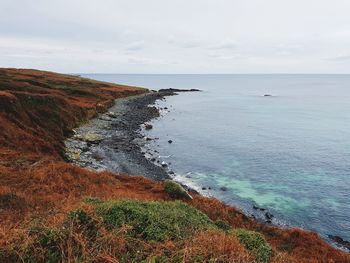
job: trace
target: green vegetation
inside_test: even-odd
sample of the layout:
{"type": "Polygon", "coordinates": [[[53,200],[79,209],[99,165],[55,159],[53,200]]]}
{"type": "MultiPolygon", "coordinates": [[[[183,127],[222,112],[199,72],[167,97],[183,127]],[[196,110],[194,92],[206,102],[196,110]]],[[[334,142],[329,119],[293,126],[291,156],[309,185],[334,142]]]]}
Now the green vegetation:
{"type": "Polygon", "coordinates": [[[134,237],[141,237],[146,240],[164,241],[168,239],[175,240],[186,238],[197,231],[208,229],[215,226],[213,222],[204,214],[198,210],[180,201],[170,202],[143,202],[132,200],[119,200],[115,201],[111,201],[98,205],[98,214],[104,219],[104,223],[111,229],[120,227],[125,225],[132,226],[128,233],[134,237]]]}
{"type": "Polygon", "coordinates": [[[243,245],[256,256],[257,261],[262,263],[266,263],[270,261],[270,258],[272,254],[272,252],[271,248],[264,238],[262,234],[259,233],[254,231],[250,231],[242,229],[235,229],[237,230],[233,230],[233,234],[235,234],[240,240],[243,245]]]}
{"type": "Polygon", "coordinates": [[[222,220],[217,220],[216,222],[215,220],[215,225],[220,229],[226,232],[229,232],[227,231],[231,230],[231,226],[226,222],[222,220]]]}
{"type": "Polygon", "coordinates": [[[192,198],[184,188],[179,184],[171,180],[166,180],[164,183],[164,189],[166,193],[173,198],[186,199],[192,199],[192,198]]]}

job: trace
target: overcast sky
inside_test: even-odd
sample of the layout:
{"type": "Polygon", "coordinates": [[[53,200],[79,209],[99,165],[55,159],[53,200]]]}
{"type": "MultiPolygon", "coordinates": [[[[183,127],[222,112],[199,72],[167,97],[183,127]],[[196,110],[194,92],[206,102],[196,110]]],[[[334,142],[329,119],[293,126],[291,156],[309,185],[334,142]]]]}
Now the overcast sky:
{"type": "Polygon", "coordinates": [[[73,73],[238,73],[350,73],[350,0],[148,0],[0,0],[0,67],[9,67],[34,68],[73,73]]]}

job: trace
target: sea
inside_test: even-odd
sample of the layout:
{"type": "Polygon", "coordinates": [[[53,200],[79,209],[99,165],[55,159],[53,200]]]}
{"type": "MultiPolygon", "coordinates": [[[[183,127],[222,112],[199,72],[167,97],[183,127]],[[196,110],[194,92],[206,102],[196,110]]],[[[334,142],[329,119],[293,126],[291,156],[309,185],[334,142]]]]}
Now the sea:
{"type": "Polygon", "coordinates": [[[167,88],[188,89],[200,89],[201,92],[180,93],[176,96],[167,97],[165,101],[158,101],[156,105],[163,109],[161,117],[152,121],[153,129],[147,132],[147,136],[160,139],[150,142],[150,147],[158,150],[160,160],[167,162],[176,175],[174,179],[190,186],[205,195],[214,197],[238,208],[248,215],[266,221],[266,212],[273,215],[272,224],[288,227],[299,227],[316,232],[326,239],[330,235],[335,235],[350,241],[350,75],[286,75],[282,74],[260,75],[201,75],[183,74],[170,75],[110,74],[86,74],[82,76],[99,80],[148,88],[154,90],[167,88]]]}

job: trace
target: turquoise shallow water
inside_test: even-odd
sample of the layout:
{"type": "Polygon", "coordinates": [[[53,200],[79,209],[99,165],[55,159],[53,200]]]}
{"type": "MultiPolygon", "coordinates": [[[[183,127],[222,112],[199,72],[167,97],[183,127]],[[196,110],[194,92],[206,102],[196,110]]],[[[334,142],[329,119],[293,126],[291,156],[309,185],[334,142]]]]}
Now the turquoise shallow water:
{"type": "Polygon", "coordinates": [[[186,93],[167,98],[166,102],[159,102],[160,107],[169,107],[170,111],[153,122],[154,128],[149,132],[150,136],[159,137],[152,147],[157,147],[164,161],[171,162],[171,168],[178,174],[177,179],[199,188],[211,186],[212,190],[203,190],[204,194],[212,195],[228,203],[238,206],[247,213],[262,217],[264,216],[253,209],[253,204],[266,208],[275,216],[273,223],[298,226],[318,232],[325,236],[329,234],[338,235],[350,241],[350,75],[100,75],[91,74],[87,77],[119,83],[142,86],[152,89],[169,88],[197,88],[204,91],[199,93],[186,93]],[[227,187],[227,191],[220,191],[221,186],[227,187]],[[264,97],[263,94],[272,94],[272,97],[264,97]],[[172,144],[166,143],[169,139],[173,140],[172,144]]]}

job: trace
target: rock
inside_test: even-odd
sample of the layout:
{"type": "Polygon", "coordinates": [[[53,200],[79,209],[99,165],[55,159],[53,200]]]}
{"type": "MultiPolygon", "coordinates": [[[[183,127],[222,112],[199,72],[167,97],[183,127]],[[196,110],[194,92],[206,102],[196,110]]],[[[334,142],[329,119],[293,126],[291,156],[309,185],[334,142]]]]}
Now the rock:
{"type": "Polygon", "coordinates": [[[220,190],[223,191],[227,191],[228,190],[227,187],[223,186],[224,187],[220,187],[220,190]]]}
{"type": "Polygon", "coordinates": [[[79,161],[81,156],[81,151],[79,150],[74,150],[76,151],[72,152],[71,157],[71,159],[75,161],[79,161]]]}
{"type": "Polygon", "coordinates": [[[153,125],[149,124],[145,124],[145,129],[148,130],[149,130],[153,128],[153,125]]]}
{"type": "Polygon", "coordinates": [[[82,148],[82,152],[88,152],[89,151],[89,147],[86,146],[82,148]]]}
{"type": "Polygon", "coordinates": [[[149,137],[145,137],[146,142],[147,141],[151,141],[153,139],[149,137]]]}
{"type": "Polygon", "coordinates": [[[213,188],[209,187],[208,186],[208,190],[211,190],[213,188]]]}
{"type": "Polygon", "coordinates": [[[167,167],[168,165],[166,162],[162,161],[161,164],[162,167],[167,167]]]}
{"type": "Polygon", "coordinates": [[[154,157],[150,159],[153,163],[154,162],[156,161],[156,157],[155,159],[154,157]]]}
{"type": "Polygon", "coordinates": [[[95,144],[100,142],[102,139],[100,135],[93,133],[87,133],[84,137],[83,135],[83,140],[87,142],[95,144]]]}
{"type": "Polygon", "coordinates": [[[264,208],[258,207],[260,206],[253,205],[253,209],[263,211],[267,210],[264,208]]]}
{"type": "Polygon", "coordinates": [[[172,140],[168,140],[168,142],[170,145],[173,141],[172,140]]]}
{"type": "Polygon", "coordinates": [[[273,95],[270,94],[264,94],[264,97],[269,97],[273,95]]]}
{"type": "Polygon", "coordinates": [[[111,118],[117,118],[117,114],[113,112],[112,113],[111,111],[106,114],[111,118]]]}
{"type": "Polygon", "coordinates": [[[192,200],[193,199],[191,195],[179,184],[171,180],[166,180],[164,183],[164,189],[165,191],[170,197],[175,198],[192,200]]]}
{"type": "Polygon", "coordinates": [[[274,217],[271,213],[267,212],[266,211],[265,216],[268,220],[270,220],[274,217]]]}
{"type": "Polygon", "coordinates": [[[102,115],[102,116],[99,117],[100,120],[108,121],[112,121],[112,119],[110,117],[102,115]]]}
{"type": "Polygon", "coordinates": [[[328,235],[329,238],[337,243],[342,246],[350,250],[350,242],[341,238],[342,237],[332,235],[328,235]]]}
{"type": "Polygon", "coordinates": [[[164,107],[164,110],[168,110],[168,107],[164,107]]]}
{"type": "Polygon", "coordinates": [[[174,172],[170,170],[168,173],[172,175],[174,174],[174,172]]]}
{"type": "Polygon", "coordinates": [[[202,190],[207,190],[207,188],[206,187],[202,187],[202,190]]]}

